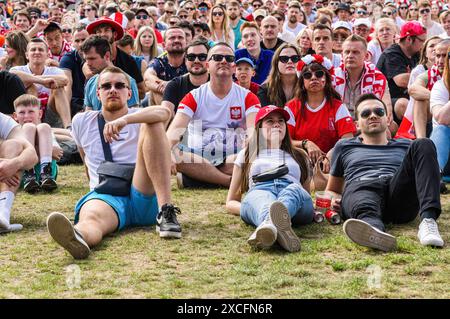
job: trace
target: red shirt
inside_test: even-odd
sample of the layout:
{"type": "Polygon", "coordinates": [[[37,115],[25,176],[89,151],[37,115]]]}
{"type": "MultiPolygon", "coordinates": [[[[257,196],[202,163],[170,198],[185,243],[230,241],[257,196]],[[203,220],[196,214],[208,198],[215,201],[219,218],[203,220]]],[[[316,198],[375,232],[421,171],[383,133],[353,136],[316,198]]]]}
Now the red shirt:
{"type": "MultiPolygon", "coordinates": [[[[250,91],[257,96],[258,92],[260,85],[254,82],[251,82],[249,90],[250,91]]],[[[234,82],[240,86],[239,81],[234,82]]]]}
{"type": "Polygon", "coordinates": [[[296,99],[287,103],[286,110],[290,113],[291,118],[288,122],[288,127],[292,140],[300,140],[307,139],[313,142],[325,153],[332,149],[338,140],[344,135],[348,133],[356,134],[356,127],[348,110],[341,101],[334,99],[331,104],[326,100],[320,106],[315,109],[311,108],[307,105],[302,108],[300,100],[296,99]]]}

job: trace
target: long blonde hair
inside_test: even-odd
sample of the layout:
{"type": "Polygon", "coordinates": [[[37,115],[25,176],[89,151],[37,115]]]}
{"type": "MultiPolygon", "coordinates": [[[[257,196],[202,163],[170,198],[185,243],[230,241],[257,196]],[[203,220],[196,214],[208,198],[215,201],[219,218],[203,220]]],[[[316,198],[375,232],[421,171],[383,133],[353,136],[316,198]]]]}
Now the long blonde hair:
{"type": "Polygon", "coordinates": [[[216,5],[214,6],[213,6],[210,12],[210,16],[209,25],[208,23],[211,33],[211,35],[214,35],[215,31],[215,29],[213,23],[213,11],[218,8],[219,9],[223,12],[223,19],[220,28],[222,31],[224,38],[225,36],[225,41],[221,41],[223,40],[218,38],[219,42],[224,42],[229,43],[231,39],[230,35],[232,31],[229,25],[227,14],[225,9],[220,5],[216,5]]]}
{"type": "MultiPolygon", "coordinates": [[[[262,120],[255,125],[255,129],[244,150],[244,162],[242,165],[242,175],[240,189],[241,194],[245,193],[249,187],[249,180],[248,176],[252,162],[253,163],[260,152],[260,140],[262,124],[262,120]]],[[[302,184],[310,178],[310,165],[309,158],[305,151],[293,147],[288,128],[286,127],[286,133],[281,144],[280,149],[291,155],[300,167],[301,173],[300,183],[302,184]]],[[[287,123],[284,124],[287,126],[287,123]]]]}
{"type": "Polygon", "coordinates": [[[140,40],[144,32],[148,31],[149,32],[150,32],[153,37],[153,43],[150,49],[150,60],[157,56],[157,41],[155,32],[152,27],[146,26],[140,28],[136,37],[135,42],[134,48],[135,53],[137,56],[141,56],[145,53],[143,53],[142,45],[140,40]]]}

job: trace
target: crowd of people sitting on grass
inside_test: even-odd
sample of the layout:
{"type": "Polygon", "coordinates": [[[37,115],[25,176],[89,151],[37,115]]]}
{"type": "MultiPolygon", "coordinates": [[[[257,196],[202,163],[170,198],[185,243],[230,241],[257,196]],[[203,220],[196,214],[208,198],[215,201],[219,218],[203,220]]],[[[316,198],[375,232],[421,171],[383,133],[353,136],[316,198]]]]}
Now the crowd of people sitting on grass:
{"type": "Polygon", "coordinates": [[[50,236],[76,259],[85,259],[106,235],[131,227],[155,225],[161,238],[181,238],[182,229],[177,217],[183,207],[182,201],[175,207],[171,194],[171,177],[176,178],[178,188],[228,189],[224,211],[241,217],[243,222],[255,227],[247,242],[256,249],[267,249],[277,243],[288,252],[300,251],[300,239],[292,227],[310,224],[315,220],[318,208],[317,193],[321,190],[331,200],[326,208],[344,219],[343,232],[356,244],[389,252],[396,249],[396,238],[386,232],[386,225],[407,223],[419,217],[418,239],[423,246],[444,247],[437,223],[441,210],[441,197],[450,178],[450,3],[425,0],[224,0],[208,1],[120,0],[0,0],[0,234],[20,231],[24,226],[15,222],[14,199],[26,193],[53,193],[59,188],[57,178],[59,166],[69,164],[84,165],[89,192],[75,204],[74,223],[62,212],[49,212],[46,225],[50,236]]]}

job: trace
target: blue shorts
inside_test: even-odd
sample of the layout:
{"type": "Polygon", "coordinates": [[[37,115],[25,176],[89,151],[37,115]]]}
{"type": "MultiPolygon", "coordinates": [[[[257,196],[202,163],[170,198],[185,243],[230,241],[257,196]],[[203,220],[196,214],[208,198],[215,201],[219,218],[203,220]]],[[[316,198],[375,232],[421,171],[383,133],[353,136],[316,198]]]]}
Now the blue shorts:
{"type": "Polygon", "coordinates": [[[75,224],[78,223],[80,210],[87,201],[95,199],[102,200],[113,208],[118,216],[119,222],[118,231],[128,227],[137,226],[147,226],[156,224],[156,219],[159,209],[156,195],[145,195],[141,193],[132,186],[130,192],[130,196],[115,196],[107,194],[102,194],[92,191],[87,194],[78,201],[75,208],[75,224]]]}

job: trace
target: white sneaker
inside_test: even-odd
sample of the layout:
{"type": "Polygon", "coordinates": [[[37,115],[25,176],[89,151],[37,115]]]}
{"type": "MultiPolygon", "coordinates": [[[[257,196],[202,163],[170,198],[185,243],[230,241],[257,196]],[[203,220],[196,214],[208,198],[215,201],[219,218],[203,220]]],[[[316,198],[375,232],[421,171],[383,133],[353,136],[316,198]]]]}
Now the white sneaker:
{"type": "Polygon", "coordinates": [[[439,233],[438,226],[435,220],[431,218],[424,218],[419,226],[418,237],[422,245],[427,246],[443,247],[444,243],[442,238],[439,233]]]}
{"type": "Polygon", "coordinates": [[[275,226],[277,230],[277,242],[286,250],[290,252],[295,252],[300,250],[300,240],[297,236],[293,230],[291,226],[291,220],[286,207],[282,202],[276,201],[271,204],[270,209],[270,219],[275,226]]]}
{"type": "Polygon", "coordinates": [[[0,216],[0,232],[1,230],[5,230],[5,231],[10,227],[10,223],[7,220],[0,216]]]}
{"type": "Polygon", "coordinates": [[[397,245],[395,237],[379,230],[367,223],[361,220],[355,219],[349,219],[345,221],[343,227],[344,233],[354,242],[360,245],[384,251],[390,251],[395,249],[397,245]]]}
{"type": "Polygon", "coordinates": [[[19,231],[23,229],[23,225],[19,224],[11,224],[6,228],[1,228],[0,226],[0,234],[2,234],[12,232],[19,231]]]}
{"type": "Polygon", "coordinates": [[[90,249],[88,245],[81,236],[76,230],[70,221],[66,216],[61,213],[57,212],[53,212],[48,216],[47,221],[47,227],[50,234],[55,241],[64,248],[76,259],[84,259],[88,257],[90,253],[90,249]]]}
{"type": "Polygon", "coordinates": [[[275,226],[270,220],[264,220],[256,229],[249,238],[247,242],[251,245],[259,249],[266,249],[271,247],[275,242],[277,238],[277,230],[275,226]]]}

